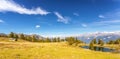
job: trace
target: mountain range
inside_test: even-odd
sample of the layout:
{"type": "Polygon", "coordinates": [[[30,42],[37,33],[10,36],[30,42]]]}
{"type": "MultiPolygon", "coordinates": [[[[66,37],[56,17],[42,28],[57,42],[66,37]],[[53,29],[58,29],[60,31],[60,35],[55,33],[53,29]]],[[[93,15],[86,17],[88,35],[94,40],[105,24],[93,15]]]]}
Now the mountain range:
{"type": "MultiPolygon", "coordinates": [[[[96,40],[100,39],[104,41],[105,42],[109,41],[110,40],[115,40],[119,38],[120,38],[120,31],[115,31],[117,32],[100,32],[88,33],[82,34],[75,36],[72,37],[77,37],[77,39],[79,39],[83,41],[84,42],[88,43],[93,39],[98,39],[96,40]]],[[[44,39],[46,38],[40,35],[35,34],[31,34],[30,36],[34,36],[38,39],[44,39]]],[[[0,36],[7,36],[7,34],[1,33],[0,32],[0,36]]],[[[59,38],[63,39],[63,37],[61,37],[59,38]]],[[[30,35],[26,35],[24,36],[28,36],[30,35]]],[[[20,35],[20,34],[19,33],[19,35],[20,35]]],[[[64,38],[65,38],[65,37],[64,36],[64,38]]],[[[52,38],[51,37],[51,39],[52,39],[52,38]]]]}
{"type": "Polygon", "coordinates": [[[115,40],[119,38],[120,38],[120,32],[97,32],[93,33],[90,33],[82,34],[76,37],[79,39],[87,43],[89,43],[91,40],[96,38],[97,40],[100,39],[104,40],[106,42],[110,40],[115,40]]]}

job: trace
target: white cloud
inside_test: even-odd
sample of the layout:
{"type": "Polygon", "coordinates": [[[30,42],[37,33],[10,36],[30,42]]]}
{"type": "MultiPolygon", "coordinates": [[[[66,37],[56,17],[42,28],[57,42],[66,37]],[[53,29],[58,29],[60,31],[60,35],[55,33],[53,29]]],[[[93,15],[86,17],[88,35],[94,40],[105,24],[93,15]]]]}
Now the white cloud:
{"type": "Polygon", "coordinates": [[[73,15],[78,16],[80,15],[77,13],[73,13],[73,15]]]}
{"type": "Polygon", "coordinates": [[[0,19],[0,23],[4,23],[4,21],[0,19]]]}
{"type": "Polygon", "coordinates": [[[99,21],[95,22],[89,23],[89,25],[94,26],[101,27],[108,26],[112,28],[116,28],[119,27],[120,23],[120,9],[116,9],[109,12],[106,12],[106,13],[98,15],[99,18],[102,18],[102,20],[98,22],[99,21]]]}
{"type": "Polygon", "coordinates": [[[85,24],[80,24],[84,27],[87,27],[87,25],[85,24]]]}
{"type": "Polygon", "coordinates": [[[115,9],[115,10],[108,12],[105,13],[101,15],[98,16],[101,18],[103,18],[108,20],[109,19],[120,19],[120,9],[115,9]]]}
{"type": "Polygon", "coordinates": [[[97,16],[100,18],[105,18],[105,16],[101,15],[97,16]]]}
{"type": "Polygon", "coordinates": [[[39,28],[40,28],[40,25],[37,25],[34,27],[39,28]]]}
{"type": "Polygon", "coordinates": [[[58,22],[62,22],[66,24],[69,22],[70,18],[68,17],[63,17],[60,13],[56,12],[53,13],[58,17],[58,21],[57,19],[58,22]]]}
{"type": "Polygon", "coordinates": [[[107,28],[105,29],[111,28],[112,29],[116,29],[116,30],[120,28],[119,26],[120,24],[120,20],[106,20],[102,21],[94,22],[88,24],[90,28],[91,27],[102,28],[107,28]]]}
{"type": "Polygon", "coordinates": [[[120,20],[109,20],[105,21],[95,22],[97,24],[113,24],[120,23],[120,20]]]}
{"type": "Polygon", "coordinates": [[[35,8],[36,9],[31,8],[33,9],[28,9],[16,3],[12,0],[0,0],[0,12],[15,12],[21,14],[29,14],[27,15],[35,14],[46,15],[50,12],[48,12],[39,7],[35,8]]]}

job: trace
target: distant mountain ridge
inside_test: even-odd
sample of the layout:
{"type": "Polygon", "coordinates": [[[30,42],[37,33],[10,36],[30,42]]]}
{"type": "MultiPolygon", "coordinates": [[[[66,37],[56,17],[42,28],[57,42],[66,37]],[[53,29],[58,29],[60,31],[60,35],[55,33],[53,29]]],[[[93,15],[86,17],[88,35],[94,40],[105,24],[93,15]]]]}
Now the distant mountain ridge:
{"type": "Polygon", "coordinates": [[[43,36],[35,34],[30,35],[33,36],[35,36],[36,39],[45,39],[43,36]]]}
{"type": "Polygon", "coordinates": [[[114,40],[120,38],[120,32],[94,32],[96,33],[91,33],[83,34],[79,36],[77,36],[77,38],[87,43],[89,43],[92,39],[96,38],[97,39],[101,39],[105,41],[106,42],[110,40],[114,40]]]}
{"type": "MultiPolygon", "coordinates": [[[[119,38],[120,38],[120,31],[115,31],[117,32],[99,32],[89,33],[83,34],[76,36],[72,36],[75,37],[76,37],[81,40],[87,43],[89,43],[92,39],[96,38],[97,39],[101,39],[105,41],[103,42],[106,42],[110,40],[115,40],[119,38]]],[[[32,36],[30,37],[35,36],[36,39],[43,39],[47,38],[40,35],[34,34],[29,35],[25,34],[23,35],[28,36],[32,36]]],[[[8,36],[8,34],[0,33],[0,36],[8,36]]],[[[66,37],[59,37],[63,39],[66,37]]],[[[19,34],[18,34],[19,36],[21,35],[19,34]]],[[[52,37],[51,39],[53,39],[52,37]]]]}

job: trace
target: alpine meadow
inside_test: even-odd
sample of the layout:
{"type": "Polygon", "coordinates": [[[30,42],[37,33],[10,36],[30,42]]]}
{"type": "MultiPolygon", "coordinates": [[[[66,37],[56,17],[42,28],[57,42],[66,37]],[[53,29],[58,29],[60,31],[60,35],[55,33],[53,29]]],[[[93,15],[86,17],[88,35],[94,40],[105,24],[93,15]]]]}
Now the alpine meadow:
{"type": "Polygon", "coordinates": [[[120,59],[120,0],[0,0],[0,59],[120,59]]]}

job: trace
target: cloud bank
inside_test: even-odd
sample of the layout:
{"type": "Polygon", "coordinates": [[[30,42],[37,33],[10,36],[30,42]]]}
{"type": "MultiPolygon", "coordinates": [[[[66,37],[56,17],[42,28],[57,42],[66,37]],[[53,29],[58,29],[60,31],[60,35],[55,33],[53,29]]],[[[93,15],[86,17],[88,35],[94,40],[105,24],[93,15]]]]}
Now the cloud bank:
{"type": "Polygon", "coordinates": [[[62,22],[66,24],[69,22],[70,18],[69,17],[65,17],[60,14],[61,13],[55,12],[54,13],[58,18],[57,22],[58,20],[58,22],[62,22]]]}
{"type": "Polygon", "coordinates": [[[41,9],[43,8],[38,7],[34,9],[32,8],[33,9],[28,9],[16,3],[12,0],[0,0],[0,12],[15,12],[21,14],[26,14],[31,15],[32,14],[37,15],[35,14],[46,15],[50,13],[51,12],[46,12],[48,11],[41,9]]]}

